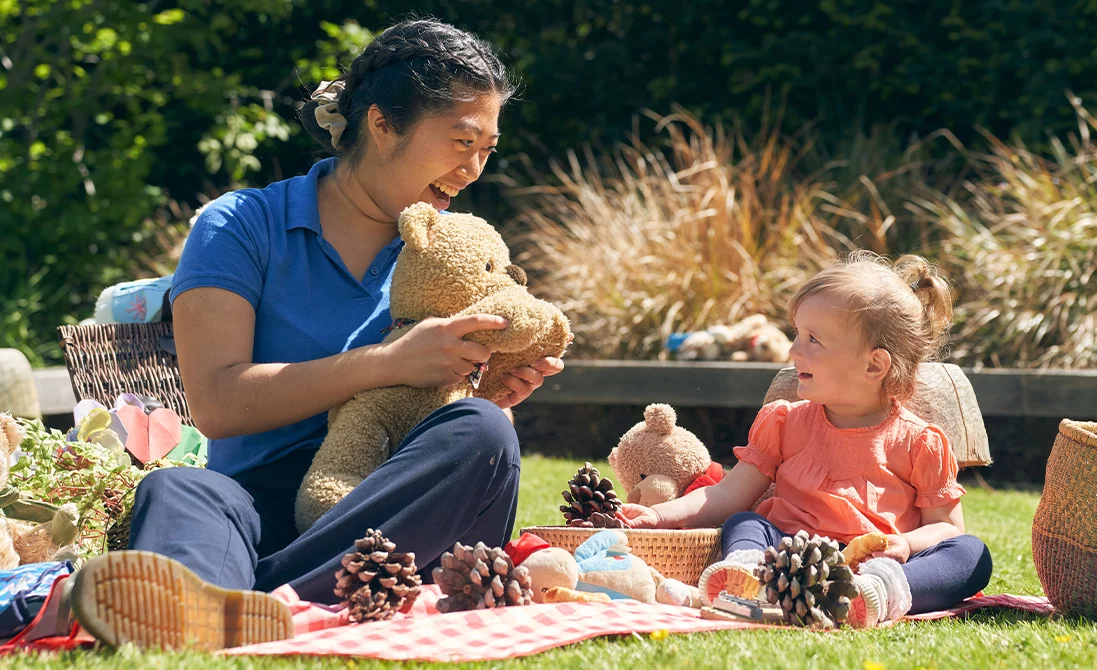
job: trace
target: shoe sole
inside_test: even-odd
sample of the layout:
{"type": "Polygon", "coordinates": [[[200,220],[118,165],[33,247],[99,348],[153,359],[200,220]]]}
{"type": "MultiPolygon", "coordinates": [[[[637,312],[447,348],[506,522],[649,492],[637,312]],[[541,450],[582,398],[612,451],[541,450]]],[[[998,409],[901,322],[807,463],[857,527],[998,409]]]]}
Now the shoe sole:
{"type": "Polygon", "coordinates": [[[704,603],[710,606],[721,591],[738,598],[757,599],[761,586],[760,582],[751,571],[744,567],[736,565],[729,565],[719,561],[705,569],[699,580],[699,589],[704,603]]]}
{"type": "Polygon", "coordinates": [[[70,597],[72,610],[80,624],[100,641],[114,648],[132,642],[140,648],[213,650],[291,638],[294,634],[291,614],[285,604],[265,593],[220,588],[204,581],[178,561],[152,552],[120,550],[90,559],[75,575],[70,597]]]}

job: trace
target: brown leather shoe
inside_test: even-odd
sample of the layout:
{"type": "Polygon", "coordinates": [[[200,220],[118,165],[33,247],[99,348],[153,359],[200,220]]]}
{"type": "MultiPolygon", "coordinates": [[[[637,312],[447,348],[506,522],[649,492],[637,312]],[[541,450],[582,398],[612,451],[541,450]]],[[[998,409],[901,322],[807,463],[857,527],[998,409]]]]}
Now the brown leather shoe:
{"type": "Polygon", "coordinates": [[[72,610],[80,624],[100,641],[114,647],[130,642],[141,648],[188,648],[206,651],[291,638],[294,634],[289,607],[266,593],[225,589],[207,583],[178,561],[152,552],[140,551],[115,551],[91,559],[74,575],[69,596],[72,610]]]}

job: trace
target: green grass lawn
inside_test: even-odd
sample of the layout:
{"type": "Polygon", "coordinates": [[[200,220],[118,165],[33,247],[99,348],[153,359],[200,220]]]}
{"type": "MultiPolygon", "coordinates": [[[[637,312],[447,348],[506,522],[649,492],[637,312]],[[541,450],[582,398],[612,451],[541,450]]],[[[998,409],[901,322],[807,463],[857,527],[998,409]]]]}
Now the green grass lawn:
{"type": "MultiPolygon", "coordinates": [[[[1093,622],[985,611],[966,619],[898,625],[884,630],[819,633],[803,631],[744,631],[671,636],[661,639],[637,635],[593,640],[507,663],[464,664],[476,668],[517,667],[594,669],[639,667],[676,668],[772,668],[795,667],[827,668],[1088,667],[1097,666],[1097,625],[1093,622]]],[[[1031,558],[1030,525],[1039,499],[1034,492],[986,491],[971,487],[965,503],[968,530],[984,539],[994,555],[995,571],[987,593],[1043,594],[1031,558]]],[[[117,652],[97,651],[40,656],[24,655],[4,660],[12,668],[80,667],[327,668],[430,667],[427,663],[400,664],[354,659],[323,659],[223,658],[193,653],[144,653],[127,648],[117,652]]],[[[557,524],[560,492],[579,462],[533,456],[525,458],[517,526],[557,524]]],[[[598,468],[611,472],[607,464],[598,462],[598,468]]]]}

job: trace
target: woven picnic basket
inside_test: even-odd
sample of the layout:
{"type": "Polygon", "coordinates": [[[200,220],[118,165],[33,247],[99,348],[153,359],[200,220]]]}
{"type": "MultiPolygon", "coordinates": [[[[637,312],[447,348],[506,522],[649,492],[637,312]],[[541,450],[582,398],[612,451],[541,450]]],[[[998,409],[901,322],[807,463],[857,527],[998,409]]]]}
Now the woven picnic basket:
{"type": "Polygon", "coordinates": [[[125,392],[156,397],[164,406],[175,411],[187,425],[193,425],[180,377],[171,322],[157,322],[146,324],[117,324],[62,326],[57,329],[76,400],[91,399],[111,408],[118,395],[125,392]]]}
{"type": "Polygon", "coordinates": [[[1048,460],[1043,493],[1034,518],[1032,530],[1033,560],[1043,588],[1050,601],[1061,613],[1097,617],[1097,423],[1063,419],[1060,424],[1059,432],[1048,460]]]}
{"type": "MultiPolygon", "coordinates": [[[[676,579],[690,585],[697,585],[701,572],[709,565],[719,560],[721,555],[720,538],[720,528],[706,529],[666,530],[642,529],[621,529],[628,537],[628,542],[633,554],[667,578],[676,579]]],[[[583,542],[596,533],[606,529],[596,528],[578,528],[562,526],[524,527],[521,532],[535,534],[553,546],[572,552],[583,542]]]]}
{"type": "MultiPolygon", "coordinates": [[[[193,426],[179,371],[171,321],[144,324],[105,324],[61,326],[57,330],[76,400],[92,399],[108,407],[112,407],[118,395],[125,392],[156,397],[164,406],[176,412],[185,424],[193,426]]],[[[111,516],[106,533],[106,549],[111,550],[125,549],[128,543],[133,494],[132,489],[107,506],[111,516]]]]}

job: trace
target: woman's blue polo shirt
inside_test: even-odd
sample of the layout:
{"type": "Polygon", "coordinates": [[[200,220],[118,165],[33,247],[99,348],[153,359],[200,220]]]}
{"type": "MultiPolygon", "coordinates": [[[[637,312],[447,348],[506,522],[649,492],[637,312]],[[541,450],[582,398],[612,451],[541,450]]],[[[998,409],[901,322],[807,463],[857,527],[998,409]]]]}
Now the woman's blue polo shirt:
{"type": "MultiPolygon", "coordinates": [[[[276,182],[262,189],[243,189],[220,196],[202,211],[187,241],[172,283],[171,301],[189,289],[212,286],[234,292],[247,300],[255,310],[254,363],[291,363],[318,359],[383,340],[383,329],[390,325],[389,294],[392,272],[403,241],[398,237],[379,253],[361,281],[351,274],[332,245],[323,238],[317,203],[317,179],[333,171],[337,160],[333,158],[316,163],[306,175],[276,182]]],[[[285,427],[261,433],[210,441],[208,468],[229,475],[269,463],[297,449],[318,447],[327,432],[326,412],[285,427]]]]}

